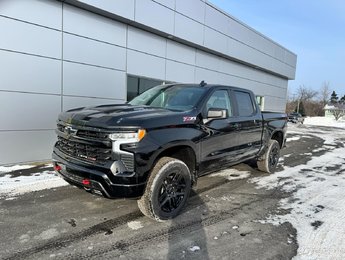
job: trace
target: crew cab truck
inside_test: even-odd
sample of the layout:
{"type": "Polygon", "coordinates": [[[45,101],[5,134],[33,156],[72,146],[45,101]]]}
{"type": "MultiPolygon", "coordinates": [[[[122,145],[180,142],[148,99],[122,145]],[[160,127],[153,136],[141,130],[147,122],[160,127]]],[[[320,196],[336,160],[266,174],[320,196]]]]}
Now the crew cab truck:
{"type": "Polygon", "coordinates": [[[126,104],[104,105],[94,107],[78,108],[61,113],[58,118],[56,132],[58,137],[52,156],[55,170],[69,183],[82,188],[90,192],[99,194],[109,198],[136,198],[140,209],[144,215],[157,220],[164,220],[176,217],[184,205],[193,186],[199,177],[225,166],[230,166],[251,159],[257,159],[258,169],[273,174],[279,160],[280,150],[284,145],[287,125],[287,114],[265,112],[261,112],[251,91],[236,87],[202,84],[178,84],[160,85],[148,90],[126,104]]]}

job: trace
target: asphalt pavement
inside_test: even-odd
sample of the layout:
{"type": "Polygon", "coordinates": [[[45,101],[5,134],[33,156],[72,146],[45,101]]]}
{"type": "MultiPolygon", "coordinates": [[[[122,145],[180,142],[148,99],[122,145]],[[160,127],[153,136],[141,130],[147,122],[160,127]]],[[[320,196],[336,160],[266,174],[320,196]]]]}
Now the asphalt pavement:
{"type": "MultiPolygon", "coordinates": [[[[261,222],[272,214],[285,214],[286,212],[279,208],[279,201],[283,198],[289,198],[290,194],[279,189],[267,190],[258,188],[248,179],[268,175],[257,170],[253,161],[232,167],[229,171],[230,178],[222,176],[207,176],[201,177],[181,215],[172,220],[160,223],[143,216],[138,209],[136,200],[112,200],[93,195],[72,186],[68,186],[27,193],[10,200],[0,199],[0,259],[7,259],[251,259],[290,259],[297,254],[296,230],[288,221],[280,226],[261,222]],[[250,173],[249,178],[246,174],[241,178],[241,173],[250,173]]],[[[282,155],[289,154],[284,160],[284,165],[293,167],[304,164],[314,156],[310,151],[323,147],[323,139],[310,135],[288,143],[287,147],[282,150],[282,155]]]]}

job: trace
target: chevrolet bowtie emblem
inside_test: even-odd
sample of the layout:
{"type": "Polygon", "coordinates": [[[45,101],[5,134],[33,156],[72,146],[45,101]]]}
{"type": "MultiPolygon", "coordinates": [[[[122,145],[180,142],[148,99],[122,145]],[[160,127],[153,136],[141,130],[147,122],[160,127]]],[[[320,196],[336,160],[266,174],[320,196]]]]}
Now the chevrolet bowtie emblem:
{"type": "Polygon", "coordinates": [[[68,135],[75,135],[77,132],[78,131],[70,126],[66,126],[64,129],[64,133],[66,133],[68,135]]]}

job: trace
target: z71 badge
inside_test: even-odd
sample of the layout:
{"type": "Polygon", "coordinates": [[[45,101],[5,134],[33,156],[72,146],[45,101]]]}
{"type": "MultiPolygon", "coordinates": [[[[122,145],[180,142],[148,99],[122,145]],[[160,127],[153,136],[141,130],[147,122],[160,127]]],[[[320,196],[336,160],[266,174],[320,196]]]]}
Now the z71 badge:
{"type": "Polygon", "coordinates": [[[183,122],[194,122],[196,119],[196,117],[183,117],[183,122]]]}

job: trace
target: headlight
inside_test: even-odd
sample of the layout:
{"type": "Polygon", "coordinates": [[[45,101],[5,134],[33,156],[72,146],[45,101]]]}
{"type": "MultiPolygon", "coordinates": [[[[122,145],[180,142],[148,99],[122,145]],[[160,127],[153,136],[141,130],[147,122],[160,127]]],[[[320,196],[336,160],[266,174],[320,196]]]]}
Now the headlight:
{"type": "Polygon", "coordinates": [[[130,142],[138,142],[142,139],[143,139],[146,134],[146,130],[144,129],[140,129],[136,132],[120,132],[109,134],[109,138],[114,141],[119,140],[126,140],[130,142]]]}

